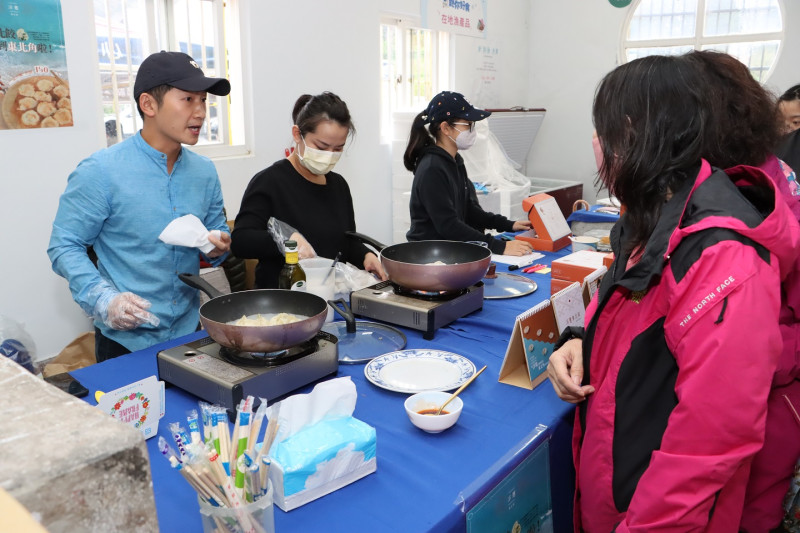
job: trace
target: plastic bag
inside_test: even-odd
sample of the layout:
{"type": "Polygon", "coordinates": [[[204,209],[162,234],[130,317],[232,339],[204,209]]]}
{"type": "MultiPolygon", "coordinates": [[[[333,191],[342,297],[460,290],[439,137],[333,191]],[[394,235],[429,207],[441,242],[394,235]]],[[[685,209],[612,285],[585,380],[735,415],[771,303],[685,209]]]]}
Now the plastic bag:
{"type": "Polygon", "coordinates": [[[369,272],[359,269],[350,263],[338,262],[335,267],[335,299],[341,298],[349,301],[351,292],[357,290],[376,284],[381,280],[369,272]]]}
{"type": "Polygon", "coordinates": [[[36,355],[36,349],[35,344],[32,338],[25,330],[22,324],[5,316],[0,315],[0,355],[10,358],[13,361],[35,374],[38,372],[35,368],[33,362],[36,355]]]}
{"type": "Polygon", "coordinates": [[[785,515],[782,524],[784,530],[792,533],[800,531],[800,460],[796,465],[788,493],[785,498],[784,505],[785,515]]]}
{"type": "Polygon", "coordinates": [[[279,220],[274,217],[270,217],[268,224],[268,230],[271,236],[281,253],[285,255],[284,241],[289,240],[293,240],[297,242],[299,259],[305,259],[318,256],[314,249],[301,233],[288,224],[279,220]]]}

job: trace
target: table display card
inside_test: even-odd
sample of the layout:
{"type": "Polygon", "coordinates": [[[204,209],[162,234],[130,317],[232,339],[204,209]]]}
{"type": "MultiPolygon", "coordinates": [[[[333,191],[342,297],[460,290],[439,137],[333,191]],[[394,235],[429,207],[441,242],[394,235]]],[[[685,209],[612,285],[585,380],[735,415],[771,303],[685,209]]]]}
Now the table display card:
{"type": "Polygon", "coordinates": [[[500,372],[499,381],[508,384],[529,389],[533,389],[546,379],[546,368],[555,344],[559,337],[550,300],[546,300],[516,317],[511,336],[500,372]]]}
{"type": "Polygon", "coordinates": [[[582,291],[583,295],[584,307],[587,307],[592,298],[598,290],[603,277],[607,273],[607,268],[603,266],[584,278],[582,285],[582,291]]]}
{"type": "Polygon", "coordinates": [[[583,325],[585,310],[583,303],[581,284],[574,283],[516,317],[511,336],[501,368],[498,381],[504,383],[532,390],[547,378],[547,366],[562,330],[569,325],[583,325]]]}
{"type": "Polygon", "coordinates": [[[585,309],[581,284],[576,282],[550,297],[559,335],[569,326],[576,326],[580,327],[584,325],[585,309]]]}
{"type": "Polygon", "coordinates": [[[154,375],[107,393],[103,393],[98,399],[97,407],[118,420],[139,429],[147,440],[157,434],[159,420],[164,416],[165,409],[164,394],[164,381],[158,381],[154,375]]]}

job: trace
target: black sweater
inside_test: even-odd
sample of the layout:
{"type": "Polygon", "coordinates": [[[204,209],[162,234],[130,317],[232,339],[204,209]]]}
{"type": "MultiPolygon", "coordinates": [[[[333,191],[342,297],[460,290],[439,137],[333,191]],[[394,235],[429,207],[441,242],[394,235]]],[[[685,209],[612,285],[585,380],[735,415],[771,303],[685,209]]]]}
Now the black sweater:
{"type": "Polygon", "coordinates": [[[312,183],[299,174],[288,159],[283,159],[255,175],[245,191],[232,234],[231,248],[234,255],[241,258],[254,258],[260,260],[256,270],[256,287],[261,288],[276,288],[280,270],[285,261],[284,257],[268,232],[268,220],[273,217],[292,226],[306,238],[320,257],[334,258],[340,250],[343,260],[363,269],[363,260],[368,250],[356,240],[346,237],[345,231],[355,231],[355,223],[353,203],[347,183],[341,175],[331,172],[326,175],[327,183],[322,185],[312,183]]]}
{"type": "Polygon", "coordinates": [[[782,142],[780,148],[776,151],[776,155],[790,166],[795,172],[800,179],[800,129],[787,135],[782,142]]]}
{"type": "Polygon", "coordinates": [[[485,212],[479,204],[474,185],[468,178],[463,159],[458,152],[454,159],[446,150],[434,145],[424,149],[415,170],[411,193],[410,204],[411,226],[405,237],[410,241],[429,240],[478,241],[486,242],[493,253],[502,254],[505,248],[504,242],[484,233],[485,229],[489,228],[501,231],[512,231],[514,222],[501,215],[485,212]]]}

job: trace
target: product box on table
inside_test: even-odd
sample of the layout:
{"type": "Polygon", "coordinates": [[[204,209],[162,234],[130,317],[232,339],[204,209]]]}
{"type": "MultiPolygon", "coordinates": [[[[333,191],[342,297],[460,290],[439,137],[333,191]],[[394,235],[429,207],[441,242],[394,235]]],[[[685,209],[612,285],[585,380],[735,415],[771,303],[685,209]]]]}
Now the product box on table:
{"type": "Polygon", "coordinates": [[[278,436],[269,453],[271,461],[269,476],[273,484],[275,502],[283,511],[289,511],[325,495],[376,471],[376,432],[374,428],[363,422],[352,417],[356,401],[356,388],[348,376],[320,383],[308,394],[294,395],[268,408],[267,417],[278,416],[278,436]]]}
{"type": "Polygon", "coordinates": [[[607,256],[613,256],[613,254],[588,250],[582,250],[557,259],[553,260],[551,266],[551,295],[556,293],[575,282],[583,284],[585,279],[595,273],[600,269],[607,270],[606,264],[607,256]]]}
{"type": "Polygon", "coordinates": [[[551,266],[551,277],[566,281],[582,283],[585,277],[604,266],[603,260],[606,254],[605,253],[589,250],[582,250],[570,254],[561,258],[553,260],[551,266]]]}

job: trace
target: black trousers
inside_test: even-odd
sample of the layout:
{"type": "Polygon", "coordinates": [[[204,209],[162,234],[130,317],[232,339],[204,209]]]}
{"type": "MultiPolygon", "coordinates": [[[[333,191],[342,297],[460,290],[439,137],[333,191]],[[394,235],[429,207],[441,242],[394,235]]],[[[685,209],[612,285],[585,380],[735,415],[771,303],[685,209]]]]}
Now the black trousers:
{"type": "Polygon", "coordinates": [[[126,354],[130,353],[131,351],[115,341],[103,335],[99,329],[95,326],[95,358],[98,363],[126,354]]]}
{"type": "MultiPolygon", "coordinates": [[[[103,335],[99,329],[95,326],[95,358],[98,363],[126,354],[131,353],[131,351],[122,345],[103,335]]],[[[199,322],[196,331],[200,330],[202,326],[199,322]]]]}

